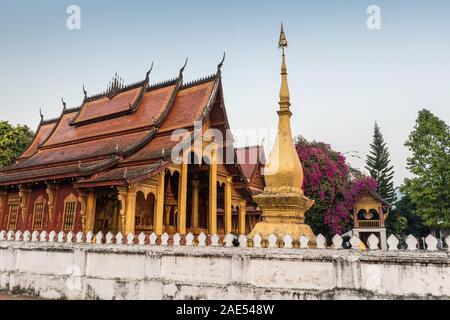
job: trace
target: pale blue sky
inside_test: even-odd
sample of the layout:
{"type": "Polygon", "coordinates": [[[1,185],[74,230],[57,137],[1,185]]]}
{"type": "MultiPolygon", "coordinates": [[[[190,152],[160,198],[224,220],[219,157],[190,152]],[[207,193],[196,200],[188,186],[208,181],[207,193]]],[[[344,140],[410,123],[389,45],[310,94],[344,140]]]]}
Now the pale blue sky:
{"type": "MultiPolygon", "coordinates": [[[[287,60],[292,101],[294,134],[301,134],[307,138],[330,143],[332,147],[342,152],[357,151],[363,159],[368,151],[374,122],[378,121],[389,146],[396,172],[395,181],[398,186],[408,173],[405,168],[408,152],[403,144],[413,127],[418,110],[425,107],[448,123],[450,119],[450,40],[450,2],[445,0],[423,1],[378,0],[252,1],[110,1],[0,0],[0,118],[15,123],[29,124],[34,130],[39,120],[39,106],[47,118],[58,116],[62,108],[60,100],[63,95],[69,107],[78,106],[82,99],[82,84],[92,94],[103,91],[116,70],[128,82],[140,81],[151,63],[156,62],[151,81],[160,81],[176,76],[186,56],[190,58],[185,74],[186,81],[214,73],[224,50],[228,54],[223,70],[224,93],[231,126],[236,129],[276,129],[280,55],[277,45],[280,20],[284,21],[289,44],[287,60]],[[381,31],[371,31],[366,28],[367,6],[375,4],[381,8],[382,26],[381,31]],[[81,7],[81,30],[66,29],[66,9],[71,3],[81,7]]],[[[364,161],[350,158],[352,165],[362,169],[364,161]]]]}

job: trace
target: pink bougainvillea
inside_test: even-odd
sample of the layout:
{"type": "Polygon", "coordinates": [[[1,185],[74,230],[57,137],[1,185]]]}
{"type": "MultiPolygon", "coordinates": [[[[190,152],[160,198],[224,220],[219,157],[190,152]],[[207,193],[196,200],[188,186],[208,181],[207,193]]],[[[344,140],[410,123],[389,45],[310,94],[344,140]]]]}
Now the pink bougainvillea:
{"type": "Polygon", "coordinates": [[[327,144],[319,142],[309,142],[299,136],[296,140],[296,149],[303,166],[304,174],[303,188],[306,195],[315,200],[315,204],[307,214],[307,221],[313,228],[316,233],[332,234],[337,233],[341,234],[346,231],[351,227],[351,211],[356,200],[359,194],[367,189],[376,190],[377,185],[375,180],[369,177],[362,176],[355,178],[351,176],[349,167],[344,156],[340,153],[335,151],[327,144]]]}

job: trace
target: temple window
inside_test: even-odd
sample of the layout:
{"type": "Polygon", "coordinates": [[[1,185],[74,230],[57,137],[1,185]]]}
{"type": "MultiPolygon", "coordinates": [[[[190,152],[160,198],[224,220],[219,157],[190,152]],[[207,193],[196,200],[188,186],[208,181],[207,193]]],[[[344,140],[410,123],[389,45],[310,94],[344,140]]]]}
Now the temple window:
{"type": "Polygon", "coordinates": [[[41,196],[35,201],[34,206],[33,216],[32,223],[32,229],[35,230],[41,230],[43,226],[44,206],[45,205],[44,198],[41,196]]]}
{"type": "Polygon", "coordinates": [[[44,203],[35,203],[34,209],[33,220],[33,230],[38,230],[42,229],[43,215],[44,207],[44,203]]]}
{"type": "Polygon", "coordinates": [[[8,228],[11,229],[16,229],[17,221],[19,210],[19,202],[9,203],[9,211],[8,228]]]}
{"type": "Polygon", "coordinates": [[[75,217],[76,210],[77,198],[72,194],[68,196],[64,202],[64,210],[63,221],[62,230],[65,231],[72,231],[73,229],[75,217]]]}

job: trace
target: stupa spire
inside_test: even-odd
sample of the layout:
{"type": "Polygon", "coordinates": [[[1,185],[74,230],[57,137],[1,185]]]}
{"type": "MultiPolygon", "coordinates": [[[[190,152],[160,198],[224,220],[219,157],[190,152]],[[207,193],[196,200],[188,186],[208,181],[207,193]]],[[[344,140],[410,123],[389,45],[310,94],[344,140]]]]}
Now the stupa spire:
{"type": "Polygon", "coordinates": [[[279,120],[277,137],[268,160],[264,169],[266,176],[265,178],[267,187],[272,188],[283,188],[285,189],[294,188],[301,192],[303,180],[303,170],[295,147],[293,142],[290,117],[291,119],[292,113],[290,110],[290,96],[288,84],[285,49],[288,45],[283,25],[282,23],[280,34],[278,47],[282,49],[281,78],[281,84],[279,96],[279,104],[280,108],[278,113],[279,120]]]}
{"type": "Polygon", "coordinates": [[[282,54],[281,77],[281,86],[279,96],[279,100],[280,110],[289,110],[290,104],[290,95],[287,76],[287,70],[285,56],[285,50],[288,46],[287,39],[284,30],[283,24],[281,24],[281,27],[278,47],[282,49],[282,54]]]}

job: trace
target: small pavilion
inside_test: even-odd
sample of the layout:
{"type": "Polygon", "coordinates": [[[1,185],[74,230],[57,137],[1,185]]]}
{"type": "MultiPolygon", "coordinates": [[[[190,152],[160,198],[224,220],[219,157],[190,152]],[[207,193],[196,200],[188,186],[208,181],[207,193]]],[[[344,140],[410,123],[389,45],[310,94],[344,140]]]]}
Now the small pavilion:
{"type": "Polygon", "coordinates": [[[356,203],[353,212],[354,226],[353,233],[357,236],[365,243],[370,235],[374,234],[379,237],[381,249],[386,250],[387,246],[385,222],[388,216],[391,205],[379,196],[375,191],[370,190],[360,194],[356,203]]]}

